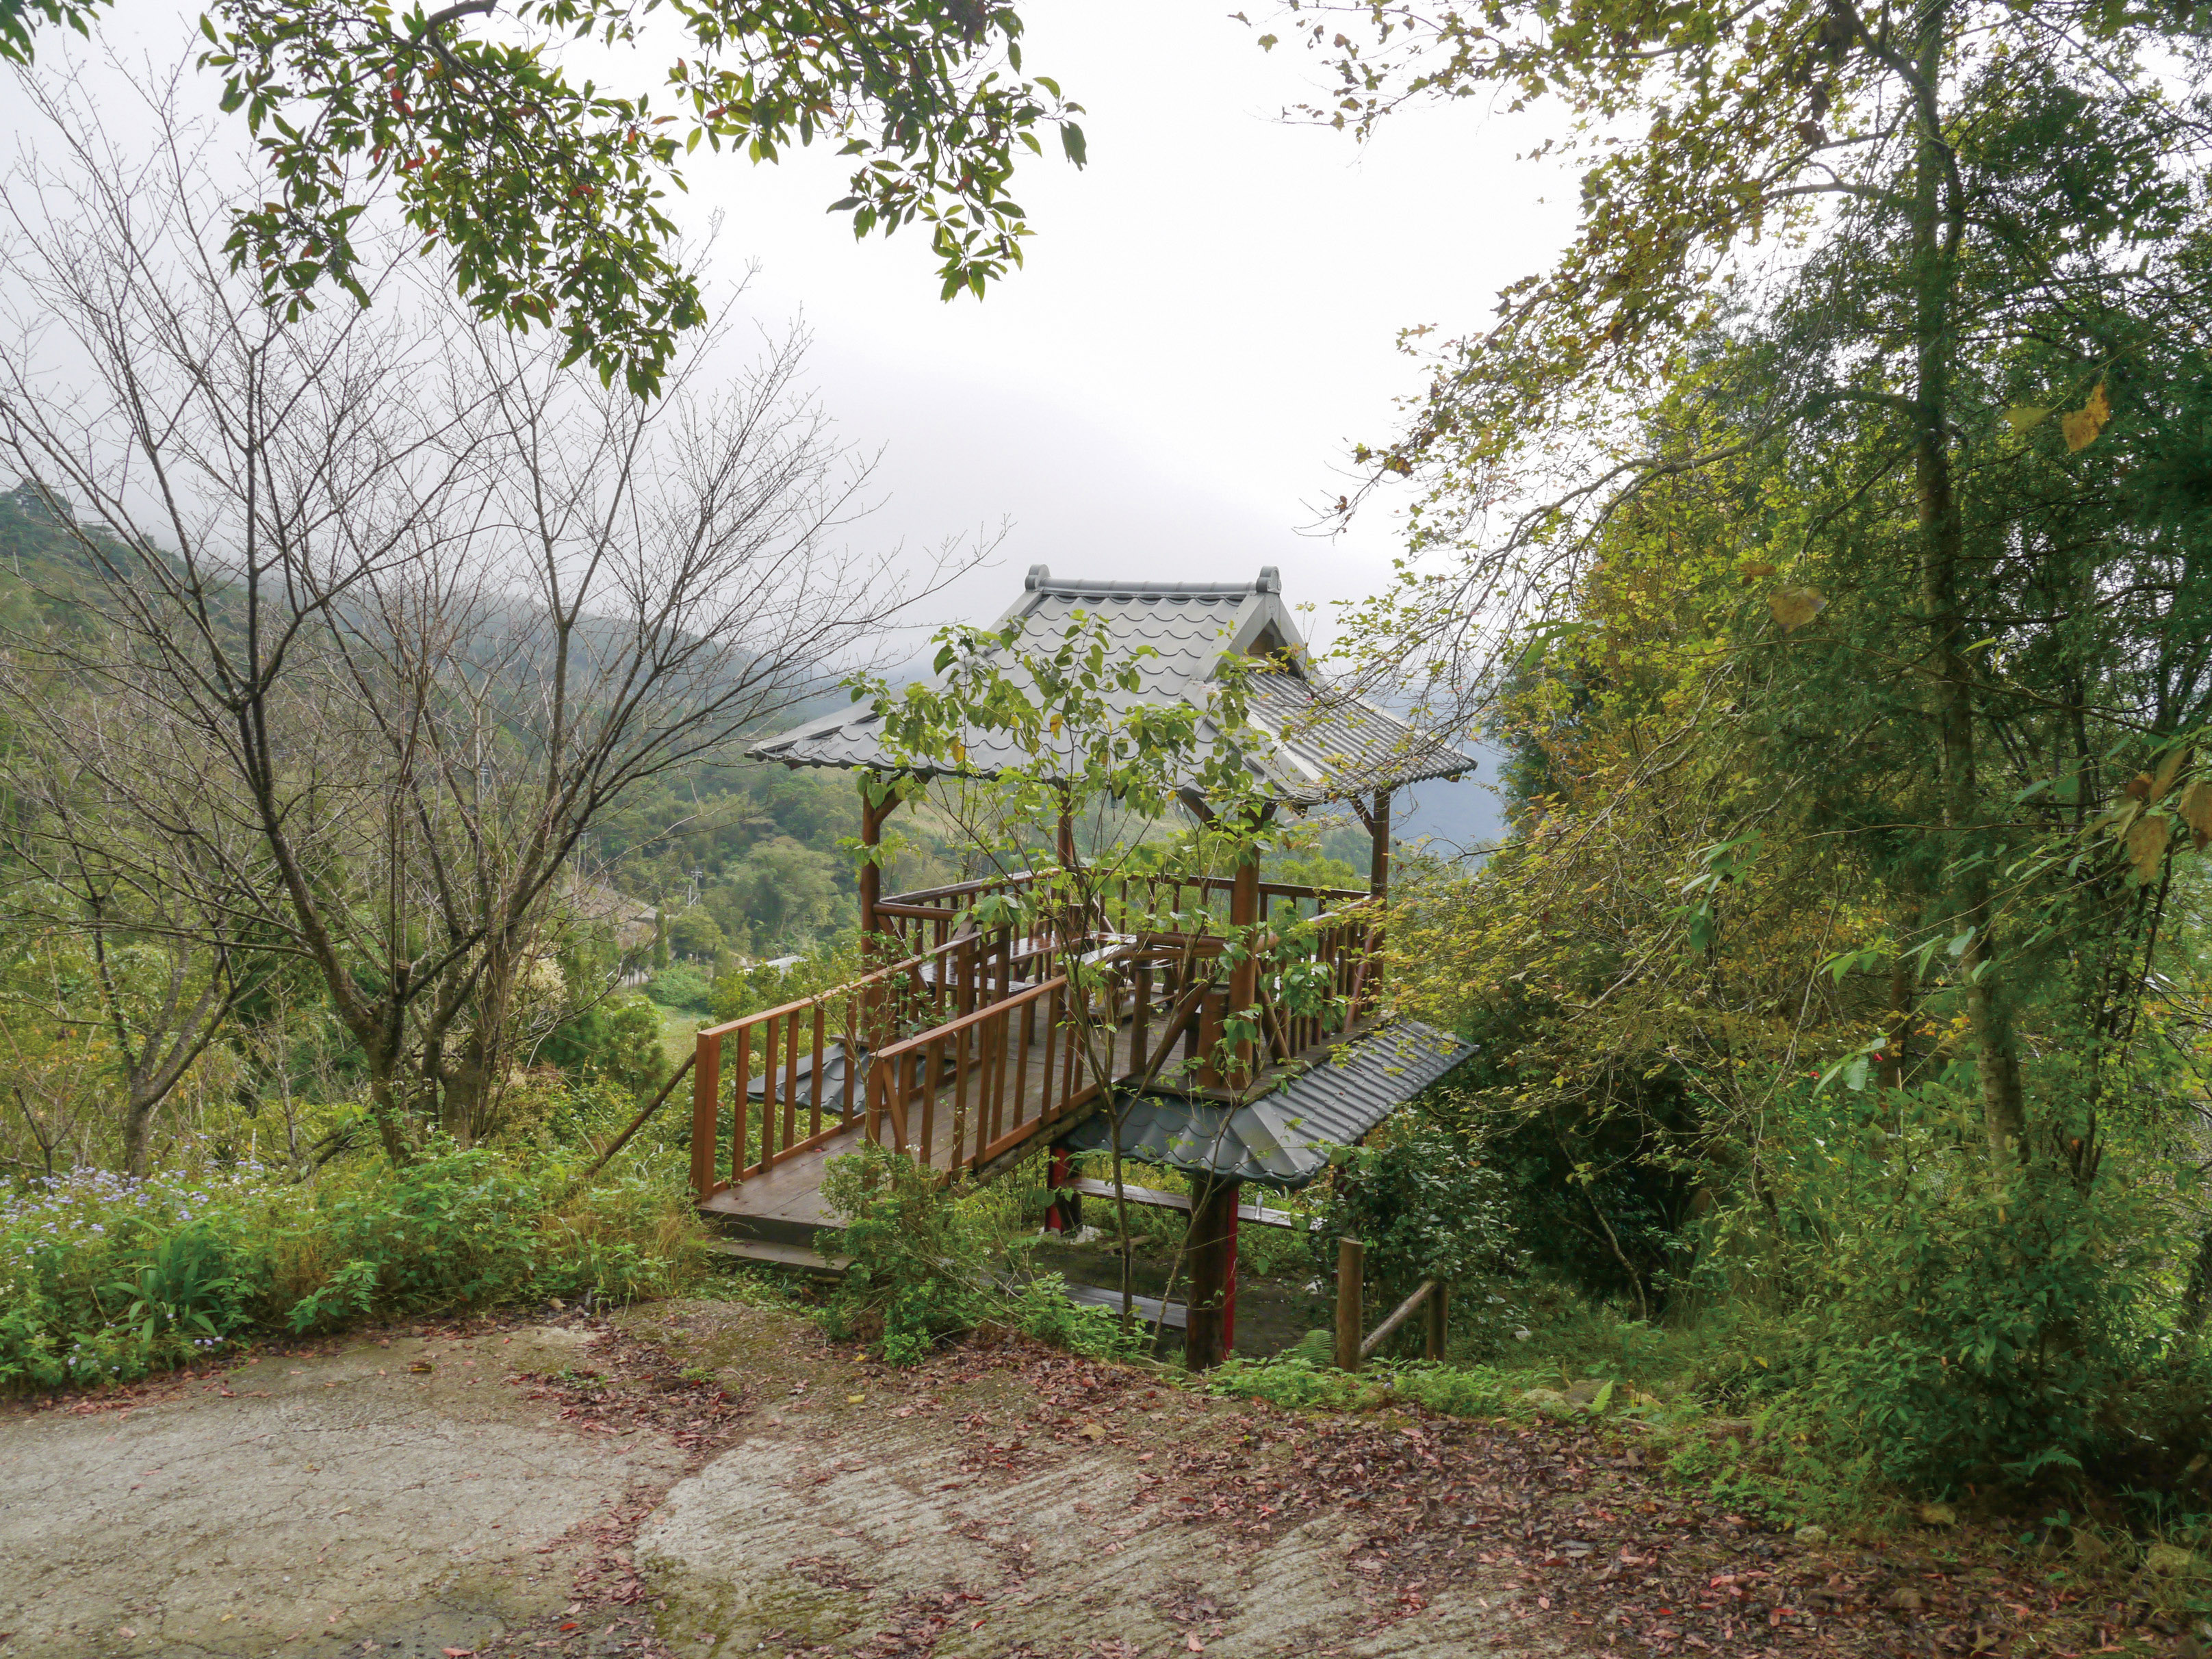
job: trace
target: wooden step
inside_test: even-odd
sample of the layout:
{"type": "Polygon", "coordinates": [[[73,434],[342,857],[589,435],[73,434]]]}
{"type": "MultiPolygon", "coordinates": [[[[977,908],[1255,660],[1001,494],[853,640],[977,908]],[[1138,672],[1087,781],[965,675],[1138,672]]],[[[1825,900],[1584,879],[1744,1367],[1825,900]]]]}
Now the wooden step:
{"type": "MultiPolygon", "coordinates": [[[[1187,1329],[1188,1312],[1186,1304],[1170,1302],[1164,1304],[1157,1299],[1137,1295],[1131,1297],[1137,1316],[1148,1323],[1164,1324],[1171,1329],[1187,1329]]],[[[1107,1307],[1118,1316],[1123,1303],[1121,1291],[1095,1285],[1071,1284],[1065,1286],[1069,1300],[1081,1304],[1107,1307]]]]}
{"type": "MultiPolygon", "coordinates": [[[[1318,1218],[1310,1220],[1284,1211],[1270,1210],[1258,1205],[1239,1204],[1237,1213],[1241,1223],[1298,1230],[1320,1231],[1323,1224],[1318,1218]]],[[[1189,1195],[1124,1184],[1124,1191],[1129,1202],[1141,1206],[1189,1211],[1192,1201],[1189,1195]]],[[[1110,1182],[1078,1177],[1071,1185],[1080,1194],[1113,1200],[1115,1189],[1110,1182]]]]}
{"type": "Polygon", "coordinates": [[[773,1267],[821,1277],[840,1278],[851,1265],[852,1257],[842,1255],[827,1256],[806,1246],[757,1239],[717,1237],[707,1241],[708,1249],[732,1261],[773,1267]]]}

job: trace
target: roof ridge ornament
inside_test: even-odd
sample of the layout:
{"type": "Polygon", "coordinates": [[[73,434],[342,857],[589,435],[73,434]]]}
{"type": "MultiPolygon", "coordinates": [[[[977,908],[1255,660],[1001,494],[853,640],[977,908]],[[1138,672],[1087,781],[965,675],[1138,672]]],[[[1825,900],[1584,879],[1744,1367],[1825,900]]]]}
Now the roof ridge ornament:
{"type": "Polygon", "coordinates": [[[1034,563],[1029,568],[1024,582],[1024,592],[1035,592],[1040,590],[1050,579],[1050,570],[1047,563],[1034,563]]]}

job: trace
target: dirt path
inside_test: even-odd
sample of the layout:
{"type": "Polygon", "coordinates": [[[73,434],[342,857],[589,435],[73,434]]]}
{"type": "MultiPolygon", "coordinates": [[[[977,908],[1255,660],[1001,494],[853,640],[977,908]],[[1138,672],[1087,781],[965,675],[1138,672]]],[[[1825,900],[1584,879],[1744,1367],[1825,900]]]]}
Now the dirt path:
{"type": "Polygon", "coordinates": [[[370,1639],[388,1654],[435,1654],[565,1606],[591,1523],[635,1488],[659,1489],[682,1470],[684,1456],[657,1437],[579,1435],[501,1378],[572,1364],[591,1331],[525,1326],[458,1340],[363,1341],[323,1356],[265,1356],[216,1380],[173,1384],[132,1404],[95,1400],[0,1417],[0,1630],[13,1632],[0,1655],[34,1656],[325,1654],[370,1639]]]}
{"type": "Polygon", "coordinates": [[[1139,1369],[1089,1363],[1018,1340],[972,1340],[911,1372],[891,1372],[830,1345],[801,1316],[701,1300],[637,1310],[611,1326],[514,1325],[275,1357],[122,1403],[95,1401],[0,1415],[0,1657],[247,1659],[275,1655],[670,1656],[685,1659],[1161,1659],[1553,1654],[1847,1656],[2172,1650],[2064,1571],[1939,1538],[1875,1553],[1797,1543],[1666,1486],[1629,1451],[1575,1425],[1519,1428],[1382,1413],[1343,1419],[1194,1397],[1139,1369]]]}

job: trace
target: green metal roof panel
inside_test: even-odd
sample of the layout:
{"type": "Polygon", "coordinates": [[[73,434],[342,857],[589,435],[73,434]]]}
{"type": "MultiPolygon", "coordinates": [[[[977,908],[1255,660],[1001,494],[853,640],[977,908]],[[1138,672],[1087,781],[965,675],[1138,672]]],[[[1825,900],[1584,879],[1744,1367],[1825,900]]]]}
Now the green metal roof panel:
{"type": "MultiPolygon", "coordinates": [[[[1243,1107],[1169,1096],[1146,1096],[1127,1109],[1121,1130],[1123,1158],[1195,1173],[1208,1173],[1287,1189],[1306,1186],[1327,1166],[1329,1147],[1358,1142],[1389,1114],[1474,1054],[1474,1047],[1415,1020],[1398,1020],[1351,1041],[1328,1060],[1290,1077],[1279,1086],[1243,1107]]],[[[1102,1113],[1088,1119],[1066,1138],[1069,1147],[1084,1152],[1110,1150],[1113,1125],[1102,1113]]]]}

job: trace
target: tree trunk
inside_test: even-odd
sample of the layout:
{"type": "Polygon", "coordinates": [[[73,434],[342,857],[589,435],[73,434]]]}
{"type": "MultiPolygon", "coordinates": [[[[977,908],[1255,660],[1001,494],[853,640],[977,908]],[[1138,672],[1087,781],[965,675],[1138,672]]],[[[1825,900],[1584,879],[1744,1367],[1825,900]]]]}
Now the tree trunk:
{"type": "Polygon", "coordinates": [[[1965,212],[1951,173],[1953,159],[1942,130],[1940,98],[1948,8],[1939,2],[1923,13],[1916,56],[1918,131],[1912,226],[1917,392],[1915,477],[1921,548],[1921,583],[1928,626],[1942,768],[1941,799],[1952,874],[1948,879],[1950,922],[1958,931],[1975,930],[1961,961],[1969,1024],[1975,1042],[1985,1129],[1993,1163],[2002,1170],[2013,1166],[2025,1133],[2024,1102],[2012,1012],[2004,995],[2000,956],[1988,935],[1989,878],[1966,842],[1980,819],[1971,670],[1964,652],[1966,623],[1960,592],[1965,526],[1956,498],[1949,414],[1954,321],[1952,310],[1965,212]]]}

